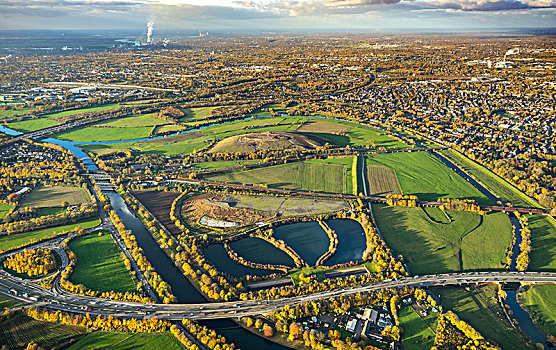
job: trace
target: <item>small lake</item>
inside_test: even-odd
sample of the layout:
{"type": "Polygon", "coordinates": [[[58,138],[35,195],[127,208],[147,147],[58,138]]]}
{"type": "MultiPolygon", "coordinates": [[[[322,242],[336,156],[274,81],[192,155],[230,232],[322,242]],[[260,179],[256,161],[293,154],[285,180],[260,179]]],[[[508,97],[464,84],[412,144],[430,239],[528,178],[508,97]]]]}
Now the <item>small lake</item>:
{"type": "Polygon", "coordinates": [[[274,237],[283,241],[299,254],[300,257],[311,266],[314,266],[317,261],[328,249],[329,243],[329,239],[326,233],[317,222],[314,221],[310,222],[302,222],[280,226],[274,229],[274,237]]]}
{"type": "Polygon", "coordinates": [[[251,268],[237,263],[228,256],[223,244],[211,244],[203,249],[203,254],[209,262],[213,264],[218,270],[236,278],[242,278],[247,275],[258,276],[264,276],[276,273],[275,271],[251,268]]]}
{"type": "Polygon", "coordinates": [[[332,257],[325,261],[324,265],[329,266],[333,266],[339,264],[344,264],[350,262],[357,262],[362,260],[363,254],[366,247],[366,238],[362,227],[357,221],[349,219],[335,219],[326,221],[330,228],[336,232],[338,239],[338,248],[336,253],[332,257]]]}
{"type": "Polygon", "coordinates": [[[262,239],[253,237],[249,237],[230,243],[230,247],[239,255],[249,261],[262,264],[283,265],[291,267],[295,267],[295,262],[289,255],[262,239]]]}

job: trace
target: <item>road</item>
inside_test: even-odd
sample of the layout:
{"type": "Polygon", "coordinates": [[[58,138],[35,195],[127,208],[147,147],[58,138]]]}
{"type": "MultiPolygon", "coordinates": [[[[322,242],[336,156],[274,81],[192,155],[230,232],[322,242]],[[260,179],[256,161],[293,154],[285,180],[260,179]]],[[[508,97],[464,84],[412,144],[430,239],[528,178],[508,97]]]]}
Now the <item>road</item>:
{"type": "Polygon", "coordinates": [[[545,283],[556,284],[556,273],[546,272],[474,272],[443,274],[411,277],[395,280],[386,280],[353,287],[287,298],[271,300],[256,300],[194,304],[144,304],[109,300],[72,294],[58,289],[52,290],[47,289],[30,282],[0,271],[0,295],[45,308],[67,312],[96,315],[101,315],[128,318],[144,318],[155,317],[172,321],[180,320],[184,318],[199,320],[204,319],[215,319],[266,314],[286,305],[290,306],[307,302],[354,294],[393,288],[442,286],[451,285],[513,282],[522,283],[545,283]]]}

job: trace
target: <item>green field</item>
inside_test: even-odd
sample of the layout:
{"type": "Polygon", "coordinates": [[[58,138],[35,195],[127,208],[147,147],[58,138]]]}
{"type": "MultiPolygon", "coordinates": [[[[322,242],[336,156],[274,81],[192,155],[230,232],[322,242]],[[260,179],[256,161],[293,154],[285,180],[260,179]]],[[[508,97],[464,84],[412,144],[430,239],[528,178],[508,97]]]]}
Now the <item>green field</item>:
{"type": "Polygon", "coordinates": [[[191,166],[192,169],[207,170],[213,170],[229,168],[252,164],[260,162],[256,160],[247,161],[242,160],[238,161],[224,161],[208,162],[195,164],[191,166]]]}
{"type": "Polygon", "coordinates": [[[397,153],[368,155],[366,159],[366,164],[371,165],[383,165],[395,171],[399,183],[404,194],[410,194],[417,195],[420,200],[429,201],[434,201],[441,197],[458,198],[463,198],[476,200],[481,204],[493,204],[490,200],[459,175],[435,157],[427,152],[415,152],[409,153],[405,152],[403,153],[397,153]]]}
{"type": "Polygon", "coordinates": [[[63,231],[70,231],[76,227],[80,227],[84,229],[87,229],[98,226],[100,224],[100,220],[96,219],[92,219],[90,220],[81,222],[76,224],[72,224],[50,228],[40,230],[0,237],[0,251],[6,251],[18,247],[23,244],[29,244],[32,240],[39,241],[51,235],[55,232],[59,233],[63,231]]]}
{"type": "Polygon", "coordinates": [[[5,308],[10,308],[22,306],[23,304],[15,300],[2,297],[0,297],[0,312],[3,312],[5,308]]]}
{"type": "Polygon", "coordinates": [[[93,124],[95,126],[81,127],[55,134],[53,137],[65,140],[81,142],[88,141],[100,141],[123,140],[148,137],[154,126],[158,125],[167,124],[168,122],[156,118],[151,114],[144,114],[142,115],[134,115],[127,117],[103,121],[93,124]]]}
{"type": "Polygon", "coordinates": [[[529,271],[556,271],[556,224],[550,217],[541,215],[526,216],[528,217],[528,223],[527,227],[531,230],[531,242],[532,249],[530,253],[530,262],[528,268],[529,271]]]}
{"type": "MultiPolygon", "coordinates": [[[[11,106],[13,108],[9,109],[5,110],[6,109],[0,109],[0,118],[7,118],[19,116],[27,114],[33,111],[34,111],[34,107],[24,107],[22,108],[11,106]]],[[[1,102],[0,105],[1,107],[1,102]]]]}
{"type": "Polygon", "coordinates": [[[113,104],[108,104],[96,107],[84,108],[66,111],[56,113],[48,114],[45,115],[44,118],[53,119],[59,117],[67,116],[82,113],[103,111],[116,108],[119,108],[119,104],[115,103],[113,104]]]}
{"type": "Polygon", "coordinates": [[[503,349],[526,349],[527,345],[523,336],[512,328],[506,319],[502,309],[497,301],[496,293],[497,285],[485,285],[485,286],[469,288],[455,287],[432,288],[431,292],[440,297],[440,302],[444,309],[453,311],[463,320],[468,323],[484,336],[487,341],[496,343],[503,349]]]}
{"type": "Polygon", "coordinates": [[[34,342],[45,348],[50,348],[55,345],[85,333],[86,329],[82,327],[64,325],[57,323],[38,321],[26,316],[21,315],[17,315],[0,323],[0,345],[6,345],[8,349],[24,349],[29,342],[34,342]]]}
{"type": "Polygon", "coordinates": [[[20,207],[54,207],[61,206],[62,202],[67,201],[70,205],[79,204],[90,201],[90,197],[84,189],[80,187],[58,186],[42,186],[34,188],[29,195],[28,193],[20,203],[20,207]]]}
{"type": "Polygon", "coordinates": [[[22,132],[28,132],[38,130],[60,124],[54,120],[44,119],[26,119],[21,121],[13,121],[4,125],[8,127],[22,132]]]}
{"type": "Polygon", "coordinates": [[[208,118],[210,116],[210,112],[215,109],[219,107],[217,106],[211,106],[209,107],[198,107],[182,109],[184,112],[184,116],[180,118],[180,122],[184,122],[197,121],[208,118]]]}
{"type": "MultiPolygon", "coordinates": [[[[184,153],[190,153],[194,150],[198,150],[206,145],[206,140],[221,140],[227,137],[247,133],[270,131],[284,131],[295,132],[302,122],[310,120],[314,121],[322,119],[304,117],[272,117],[266,118],[240,120],[203,129],[201,131],[189,133],[153,140],[102,145],[89,145],[82,147],[87,151],[97,154],[101,154],[117,150],[126,150],[133,149],[145,153],[169,155],[184,153]]],[[[406,145],[391,136],[374,129],[347,122],[330,120],[331,128],[330,133],[304,133],[304,134],[317,136],[342,146],[348,145],[357,146],[364,146],[371,143],[387,148],[406,148],[406,145]],[[334,126],[349,129],[345,136],[333,134],[334,126]]],[[[80,138],[89,140],[95,135],[81,135],[80,138]]],[[[124,139],[122,136],[117,139],[124,139]]]]}
{"type": "Polygon", "coordinates": [[[8,213],[14,206],[13,204],[0,204],[0,223],[8,213]]]}
{"type": "Polygon", "coordinates": [[[126,268],[120,256],[120,253],[116,244],[109,233],[105,232],[100,236],[96,232],[91,234],[75,239],[70,242],[69,247],[77,256],[77,263],[70,278],[73,283],[78,284],[82,284],[95,291],[106,292],[112,291],[117,292],[136,292],[136,284],[130,273],[126,268]]]}
{"type": "Polygon", "coordinates": [[[187,349],[169,332],[163,333],[130,333],[114,332],[97,331],[89,333],[82,337],[67,350],[74,350],[92,349],[99,350],[124,350],[139,349],[150,350],[154,349],[175,350],[187,349]]]}
{"type": "Polygon", "coordinates": [[[556,337],[556,286],[552,285],[538,285],[529,287],[525,292],[519,295],[520,304],[526,308],[531,316],[534,323],[542,329],[546,334],[550,334],[556,337]]]}
{"type": "Polygon", "coordinates": [[[291,108],[292,107],[285,108],[280,104],[267,104],[263,106],[262,107],[255,110],[251,113],[248,115],[253,116],[266,116],[271,115],[270,108],[274,113],[281,114],[287,114],[291,108]]]}
{"type": "Polygon", "coordinates": [[[393,207],[381,205],[372,205],[377,224],[387,244],[394,250],[395,254],[402,254],[412,274],[427,274],[482,269],[501,269],[505,260],[505,250],[511,245],[512,239],[511,223],[507,215],[503,213],[496,213],[486,214],[481,223],[481,216],[475,213],[455,211],[447,211],[453,221],[448,224],[436,223],[428,219],[421,208],[393,207]]]}
{"type": "Polygon", "coordinates": [[[403,348],[406,350],[412,350],[429,349],[434,345],[436,325],[437,313],[432,313],[423,318],[411,307],[405,307],[399,310],[400,325],[403,331],[402,334],[402,338],[403,348]]]}
{"type": "Polygon", "coordinates": [[[502,199],[504,203],[511,202],[514,206],[531,207],[541,207],[538,203],[523,193],[503,179],[489,170],[478,164],[456,151],[451,149],[449,150],[441,150],[439,152],[474,178],[498,197],[502,199]]]}
{"type": "Polygon", "coordinates": [[[219,175],[208,178],[215,181],[243,184],[266,184],[271,187],[287,189],[302,190],[308,190],[333,193],[351,193],[353,189],[351,177],[351,168],[352,158],[350,157],[332,159],[328,163],[327,160],[320,161],[300,162],[238,172],[219,175]],[[347,168],[343,163],[350,164],[347,168]]]}

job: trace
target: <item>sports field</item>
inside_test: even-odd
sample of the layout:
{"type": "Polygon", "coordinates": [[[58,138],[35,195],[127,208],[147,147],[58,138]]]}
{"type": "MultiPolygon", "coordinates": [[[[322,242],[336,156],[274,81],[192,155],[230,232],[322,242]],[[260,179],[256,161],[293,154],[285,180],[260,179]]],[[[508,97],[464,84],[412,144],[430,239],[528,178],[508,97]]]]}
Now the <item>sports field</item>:
{"type": "Polygon", "coordinates": [[[34,342],[38,344],[43,348],[50,348],[59,343],[74,337],[85,333],[86,329],[83,327],[64,325],[58,323],[38,321],[26,316],[18,315],[1,322],[0,323],[0,344],[5,346],[9,349],[25,349],[30,342],[34,342]]]}
{"type": "Polygon", "coordinates": [[[497,196],[502,199],[504,203],[511,202],[514,206],[531,207],[541,207],[538,203],[520,191],[503,179],[489,170],[469,159],[457,151],[449,149],[451,150],[441,150],[438,152],[444,156],[464,170],[497,196]]]}
{"type": "Polygon", "coordinates": [[[109,233],[105,232],[100,236],[95,232],[88,235],[70,241],[69,248],[77,255],[77,263],[70,278],[71,281],[76,284],[82,284],[95,291],[106,292],[112,291],[117,292],[136,292],[136,284],[130,273],[126,268],[123,262],[116,244],[109,233]]]}
{"type": "Polygon", "coordinates": [[[530,314],[534,323],[538,326],[545,332],[554,336],[556,336],[556,286],[552,285],[539,285],[535,286],[529,286],[525,293],[520,294],[520,304],[526,308],[530,314]]]}
{"type": "Polygon", "coordinates": [[[130,333],[116,332],[96,331],[87,334],[80,339],[67,350],[81,350],[85,349],[94,350],[126,350],[137,349],[150,350],[154,349],[175,350],[181,350],[186,349],[170,332],[162,333],[130,333]]]}
{"type": "Polygon", "coordinates": [[[484,285],[486,286],[468,288],[462,287],[452,287],[432,288],[431,292],[440,297],[440,302],[443,308],[454,312],[463,320],[468,323],[484,336],[490,342],[494,342],[503,349],[513,349],[518,350],[528,348],[522,335],[513,329],[507,321],[502,309],[497,301],[496,293],[497,285],[484,285]]]}
{"type": "Polygon", "coordinates": [[[64,231],[70,231],[77,227],[84,229],[88,229],[100,225],[100,220],[96,219],[91,219],[76,224],[72,224],[43,229],[41,230],[33,231],[6,236],[0,236],[0,251],[6,251],[25,244],[35,243],[55,233],[60,233],[64,231]]]}
{"type": "Polygon", "coordinates": [[[405,152],[401,153],[367,155],[367,165],[379,165],[387,167],[394,170],[403,193],[417,195],[420,200],[429,201],[433,201],[443,197],[472,199],[476,200],[481,204],[493,204],[488,198],[476,189],[469,183],[435,157],[427,152],[405,152]]]}
{"type": "Polygon", "coordinates": [[[369,195],[376,195],[383,196],[389,194],[402,194],[401,188],[397,179],[395,171],[385,166],[377,165],[367,165],[367,179],[369,187],[369,195]]]}
{"type": "Polygon", "coordinates": [[[422,318],[412,307],[405,307],[399,310],[400,325],[403,331],[402,334],[402,342],[405,350],[414,350],[429,349],[434,345],[436,325],[437,313],[432,313],[427,316],[422,318]]]}
{"type": "Polygon", "coordinates": [[[469,212],[447,211],[453,221],[448,224],[437,223],[430,220],[425,214],[421,208],[393,207],[381,205],[373,205],[373,209],[378,226],[387,244],[394,250],[395,254],[402,254],[412,274],[430,274],[457,271],[484,269],[500,269],[505,261],[505,250],[511,245],[512,239],[511,223],[508,217],[503,213],[486,214],[483,220],[478,214],[469,212]]]}
{"type": "Polygon", "coordinates": [[[210,178],[211,180],[225,182],[243,184],[266,184],[271,187],[298,190],[308,190],[333,193],[342,193],[344,189],[350,187],[346,184],[344,187],[344,167],[341,165],[322,164],[305,162],[298,162],[294,163],[258,169],[220,175],[210,178]]]}
{"type": "Polygon", "coordinates": [[[530,253],[530,262],[528,268],[529,271],[556,271],[556,223],[549,217],[541,215],[527,215],[528,223],[527,227],[531,230],[531,243],[532,249],[530,253]]]}
{"type": "Polygon", "coordinates": [[[20,204],[20,207],[57,207],[61,206],[62,202],[66,201],[71,205],[84,203],[91,201],[86,191],[82,187],[59,186],[41,186],[34,189],[30,193],[26,195],[20,204]]]}

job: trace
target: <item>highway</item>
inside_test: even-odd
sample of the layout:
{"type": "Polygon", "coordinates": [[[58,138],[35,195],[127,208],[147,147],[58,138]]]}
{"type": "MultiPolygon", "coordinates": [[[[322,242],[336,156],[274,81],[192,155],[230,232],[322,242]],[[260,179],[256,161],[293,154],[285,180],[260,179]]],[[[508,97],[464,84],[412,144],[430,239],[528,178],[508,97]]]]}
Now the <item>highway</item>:
{"type": "Polygon", "coordinates": [[[25,280],[9,275],[4,271],[0,271],[0,295],[6,297],[18,300],[25,303],[59,311],[95,315],[101,315],[128,318],[146,318],[155,317],[172,321],[180,320],[184,318],[199,320],[204,319],[215,319],[248,316],[264,314],[271,312],[286,305],[290,306],[306,302],[354,294],[393,288],[438,286],[472,284],[513,282],[522,283],[543,283],[556,284],[556,273],[550,272],[474,272],[443,274],[410,277],[401,279],[386,280],[349,288],[335,290],[287,298],[268,300],[256,300],[193,304],[145,304],[117,301],[73,294],[61,290],[55,286],[54,290],[50,290],[25,280]]]}

